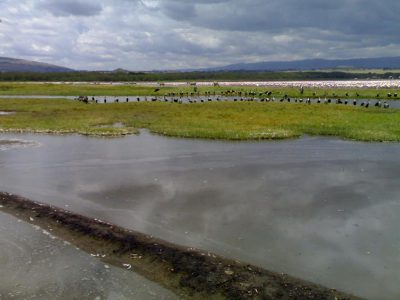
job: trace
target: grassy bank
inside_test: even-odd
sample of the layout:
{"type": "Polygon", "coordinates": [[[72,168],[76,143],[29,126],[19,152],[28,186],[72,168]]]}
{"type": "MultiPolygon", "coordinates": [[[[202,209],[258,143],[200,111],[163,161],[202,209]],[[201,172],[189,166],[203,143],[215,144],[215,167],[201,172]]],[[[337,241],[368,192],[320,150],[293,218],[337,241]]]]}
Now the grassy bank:
{"type": "MultiPolygon", "coordinates": [[[[102,96],[155,95],[162,96],[171,93],[181,93],[179,92],[189,93],[194,92],[194,87],[187,86],[177,87],[171,87],[167,86],[158,88],[148,86],[132,85],[128,84],[120,85],[105,85],[83,84],[54,84],[50,83],[44,84],[22,83],[0,83],[0,95],[43,95],[76,96],[80,95],[91,96],[102,96]]],[[[270,91],[272,96],[278,98],[286,95],[290,97],[315,98],[321,97],[342,98],[392,99],[393,100],[400,99],[400,90],[392,89],[382,89],[378,90],[373,88],[365,89],[347,88],[349,89],[337,88],[324,89],[322,88],[305,88],[302,94],[299,88],[253,87],[255,86],[239,87],[218,87],[198,87],[197,92],[203,95],[207,92],[215,93],[218,95],[230,90],[234,90],[238,95],[238,92],[246,93],[250,92],[263,93],[270,91]],[[387,97],[389,92],[392,97],[387,97]]]]}
{"type": "Polygon", "coordinates": [[[279,139],[298,137],[305,134],[312,135],[331,136],[364,141],[400,141],[400,111],[358,107],[351,107],[334,105],[240,102],[218,102],[190,104],[154,103],[144,103],[94,104],[86,105],[75,101],[63,100],[24,100],[0,99],[0,111],[14,111],[16,114],[0,116],[0,132],[39,132],[76,133],[94,135],[118,135],[135,133],[138,128],[147,128],[152,132],[170,136],[200,138],[236,140],[279,139]],[[125,124],[121,129],[112,125],[117,123],[125,124]]]}

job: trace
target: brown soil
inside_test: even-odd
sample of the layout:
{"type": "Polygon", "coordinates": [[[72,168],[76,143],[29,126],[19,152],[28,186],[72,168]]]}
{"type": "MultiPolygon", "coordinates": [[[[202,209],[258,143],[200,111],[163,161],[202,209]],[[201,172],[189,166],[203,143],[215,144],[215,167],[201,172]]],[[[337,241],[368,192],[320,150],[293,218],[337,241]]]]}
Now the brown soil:
{"type": "Polygon", "coordinates": [[[179,246],[153,237],[94,219],[89,218],[48,205],[36,202],[17,196],[0,192],[0,211],[13,215],[27,222],[34,224],[71,243],[107,263],[134,271],[164,286],[183,298],[198,299],[333,299],[360,299],[360,298],[295,278],[285,274],[272,272],[255,266],[227,259],[201,250],[179,246]]]}

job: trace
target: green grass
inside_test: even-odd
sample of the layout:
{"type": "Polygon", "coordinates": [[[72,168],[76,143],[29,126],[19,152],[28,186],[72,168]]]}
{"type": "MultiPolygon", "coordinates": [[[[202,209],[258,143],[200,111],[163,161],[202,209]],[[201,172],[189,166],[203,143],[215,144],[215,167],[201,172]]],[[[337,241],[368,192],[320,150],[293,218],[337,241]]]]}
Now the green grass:
{"type": "Polygon", "coordinates": [[[191,104],[153,103],[130,103],[87,105],[78,102],[66,100],[23,100],[1,99],[0,104],[0,111],[16,111],[13,115],[0,116],[0,132],[39,132],[76,133],[94,135],[118,135],[136,133],[138,128],[148,128],[151,132],[170,136],[198,138],[238,140],[279,139],[298,137],[305,134],[311,135],[332,136],[363,141],[400,141],[400,111],[388,109],[383,109],[341,106],[337,105],[318,105],[274,103],[238,102],[216,102],[191,104]],[[125,128],[114,128],[112,125],[118,122],[124,123],[125,128]]]}
{"type": "MultiPolygon", "coordinates": [[[[186,86],[182,87],[161,87],[157,93],[155,87],[134,85],[125,84],[121,85],[68,84],[54,84],[50,83],[46,84],[18,83],[0,83],[0,95],[47,95],[70,96],[86,95],[87,96],[130,96],[157,95],[162,96],[169,93],[189,92],[193,92],[193,87],[186,86]]],[[[393,100],[400,99],[400,90],[390,89],[316,89],[306,88],[303,94],[300,93],[300,89],[296,88],[249,87],[198,87],[198,92],[203,95],[206,91],[218,94],[228,90],[247,92],[253,91],[258,93],[267,91],[271,91],[273,96],[278,98],[286,95],[290,97],[316,98],[320,97],[343,98],[360,98],[375,99],[379,93],[379,99],[391,99],[393,100]],[[392,98],[386,95],[391,92],[392,98]],[[397,92],[398,98],[393,96],[397,92]]]]}

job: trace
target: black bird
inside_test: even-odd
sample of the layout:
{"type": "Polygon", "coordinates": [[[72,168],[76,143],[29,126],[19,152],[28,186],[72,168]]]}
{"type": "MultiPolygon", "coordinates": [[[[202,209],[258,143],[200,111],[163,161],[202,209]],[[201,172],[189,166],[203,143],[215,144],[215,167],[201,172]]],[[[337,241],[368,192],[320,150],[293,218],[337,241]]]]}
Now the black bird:
{"type": "Polygon", "coordinates": [[[129,102],[129,98],[126,98],[126,102],[129,102]]]}
{"type": "Polygon", "coordinates": [[[357,105],[357,100],[353,100],[353,104],[354,106],[357,105]]]}

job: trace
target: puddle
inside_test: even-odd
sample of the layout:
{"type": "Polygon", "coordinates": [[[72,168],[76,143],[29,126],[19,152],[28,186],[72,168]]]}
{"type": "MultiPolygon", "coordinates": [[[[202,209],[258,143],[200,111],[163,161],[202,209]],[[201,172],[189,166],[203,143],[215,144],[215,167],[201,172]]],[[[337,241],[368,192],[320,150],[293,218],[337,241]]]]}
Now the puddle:
{"type": "Polygon", "coordinates": [[[0,111],[0,116],[10,115],[15,114],[15,112],[0,111]]]}
{"type": "Polygon", "coordinates": [[[125,299],[178,299],[172,293],[134,273],[106,264],[78,249],[68,243],[53,237],[51,233],[40,228],[20,221],[6,214],[0,213],[0,262],[1,266],[0,279],[0,299],[125,299]]]}

